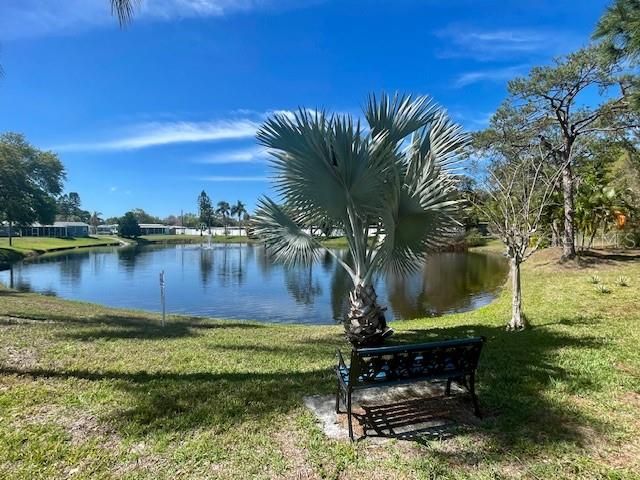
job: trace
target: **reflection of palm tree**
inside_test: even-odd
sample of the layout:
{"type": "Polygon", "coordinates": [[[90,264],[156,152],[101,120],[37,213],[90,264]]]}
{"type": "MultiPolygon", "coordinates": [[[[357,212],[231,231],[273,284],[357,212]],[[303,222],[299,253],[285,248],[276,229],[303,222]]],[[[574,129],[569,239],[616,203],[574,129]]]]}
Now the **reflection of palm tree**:
{"type": "Polygon", "coordinates": [[[285,275],[285,285],[287,289],[297,303],[307,305],[313,304],[315,297],[322,293],[322,289],[317,279],[314,283],[312,272],[312,265],[304,266],[287,266],[284,271],[285,275]]]}
{"type": "Polygon", "coordinates": [[[264,278],[269,278],[272,269],[275,262],[275,257],[273,253],[262,245],[256,245],[254,252],[255,252],[257,259],[257,265],[264,278]]]}
{"type": "Polygon", "coordinates": [[[213,250],[200,249],[200,260],[199,264],[200,268],[200,274],[203,286],[204,288],[208,285],[213,269],[213,250]]]}

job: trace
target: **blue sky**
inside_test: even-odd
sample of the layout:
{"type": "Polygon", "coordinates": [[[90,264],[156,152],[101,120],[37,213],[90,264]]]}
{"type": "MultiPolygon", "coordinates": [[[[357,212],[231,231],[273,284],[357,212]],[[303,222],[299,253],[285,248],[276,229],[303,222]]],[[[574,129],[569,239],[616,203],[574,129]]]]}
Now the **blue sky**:
{"type": "Polygon", "coordinates": [[[270,193],[266,157],[253,140],[256,129],[267,114],[304,107],[358,114],[368,92],[393,91],[430,95],[469,130],[481,129],[505,94],[506,81],[533,66],[550,62],[552,57],[585,45],[608,1],[582,0],[578,9],[575,0],[353,0],[143,0],[130,27],[121,31],[108,9],[108,0],[1,0],[0,5],[0,60],[5,74],[0,80],[0,131],[21,131],[38,147],[56,150],[68,170],[67,191],[79,191],[85,209],[102,211],[106,216],[119,215],[132,208],[141,208],[160,216],[195,210],[196,195],[204,188],[216,202],[241,200],[252,208],[260,194],[270,193]]]}

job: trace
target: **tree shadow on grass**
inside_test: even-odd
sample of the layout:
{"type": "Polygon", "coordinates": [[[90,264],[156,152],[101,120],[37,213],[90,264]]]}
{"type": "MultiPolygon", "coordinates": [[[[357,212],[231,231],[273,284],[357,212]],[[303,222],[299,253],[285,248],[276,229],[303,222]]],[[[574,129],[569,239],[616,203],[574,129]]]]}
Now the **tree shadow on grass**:
{"type": "Polygon", "coordinates": [[[149,340],[177,338],[195,336],[199,335],[201,331],[217,329],[259,329],[266,326],[258,323],[220,320],[213,320],[197,317],[169,317],[163,326],[159,319],[124,312],[120,314],[116,313],[94,315],[82,318],[50,313],[26,316],[16,313],[7,312],[4,317],[0,316],[0,325],[6,325],[18,323],[47,323],[60,324],[68,327],[57,333],[58,338],[82,341],[129,339],[149,340]]]}
{"type": "MultiPolygon", "coordinates": [[[[264,351],[257,349],[219,349],[227,361],[222,365],[212,361],[211,371],[180,372],[164,371],[143,372],[110,370],[108,364],[101,371],[42,369],[0,369],[0,373],[24,375],[36,378],[79,379],[94,382],[107,382],[125,394],[124,401],[113,410],[108,420],[124,434],[136,437],[159,432],[181,432],[209,428],[225,431],[250,420],[275,419],[274,415],[288,413],[302,405],[302,398],[307,395],[332,393],[335,388],[335,379],[330,367],[334,347],[341,342],[339,335],[327,335],[319,340],[300,341],[298,354],[314,358],[312,365],[300,366],[288,347],[275,344],[264,351]],[[269,371],[272,353],[280,354],[286,359],[278,364],[278,372],[269,371]]],[[[413,343],[468,336],[483,335],[488,339],[480,361],[478,385],[481,406],[485,414],[484,420],[472,426],[501,451],[511,451],[525,457],[532,446],[543,447],[569,442],[579,444],[583,441],[584,426],[598,427],[591,418],[584,417],[570,405],[550,400],[549,390],[560,381],[568,393],[596,391],[601,387],[580,366],[562,367],[555,356],[560,349],[589,349],[595,351],[608,346],[603,340],[593,337],[579,337],[539,327],[515,334],[506,332],[502,327],[479,325],[464,326],[398,332],[393,343],[413,343]]],[[[475,457],[468,452],[459,452],[460,459],[475,457]]]]}

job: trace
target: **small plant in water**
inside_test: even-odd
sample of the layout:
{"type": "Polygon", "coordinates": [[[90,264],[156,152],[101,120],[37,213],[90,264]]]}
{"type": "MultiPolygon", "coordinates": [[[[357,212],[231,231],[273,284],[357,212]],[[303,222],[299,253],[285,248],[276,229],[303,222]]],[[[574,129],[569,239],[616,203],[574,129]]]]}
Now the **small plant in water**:
{"type": "Polygon", "coordinates": [[[597,275],[593,275],[589,278],[589,282],[593,284],[599,284],[601,281],[600,277],[597,275]]]}
{"type": "Polygon", "coordinates": [[[615,281],[616,285],[617,285],[621,287],[627,287],[630,285],[630,281],[629,277],[625,276],[618,276],[615,281]]]}
{"type": "Polygon", "coordinates": [[[611,293],[611,291],[606,285],[602,284],[599,284],[595,287],[597,292],[603,294],[607,294],[611,293]]]}

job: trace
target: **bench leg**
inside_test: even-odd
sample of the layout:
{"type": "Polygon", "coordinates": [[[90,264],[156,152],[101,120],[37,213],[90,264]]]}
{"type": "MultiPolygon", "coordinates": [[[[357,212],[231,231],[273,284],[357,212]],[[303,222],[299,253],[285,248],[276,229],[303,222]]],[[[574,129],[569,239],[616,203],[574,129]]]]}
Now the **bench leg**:
{"type": "Polygon", "coordinates": [[[451,389],[452,379],[448,377],[445,392],[446,397],[451,395],[451,389]]]}
{"type": "Polygon", "coordinates": [[[340,390],[341,392],[340,386],[340,382],[338,381],[336,393],[335,410],[337,414],[341,413],[340,410],[340,390]]]}
{"type": "Polygon", "coordinates": [[[352,421],[352,406],[351,395],[351,391],[350,388],[347,394],[347,406],[348,424],[349,436],[352,442],[354,440],[352,421]]]}
{"type": "Polygon", "coordinates": [[[474,413],[477,417],[481,418],[482,416],[479,408],[477,396],[475,392],[475,373],[471,373],[469,377],[469,389],[472,399],[474,409],[474,413]]]}

